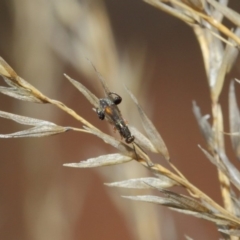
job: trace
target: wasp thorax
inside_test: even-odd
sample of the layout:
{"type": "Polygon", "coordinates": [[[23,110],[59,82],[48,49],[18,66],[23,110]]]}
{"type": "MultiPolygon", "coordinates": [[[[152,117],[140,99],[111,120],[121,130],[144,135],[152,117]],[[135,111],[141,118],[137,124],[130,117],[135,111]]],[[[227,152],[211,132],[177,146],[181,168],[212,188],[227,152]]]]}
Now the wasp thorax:
{"type": "Polygon", "coordinates": [[[103,98],[99,100],[99,108],[96,109],[96,113],[98,114],[99,119],[103,120],[107,115],[107,118],[114,127],[119,131],[120,135],[124,138],[126,143],[131,143],[135,140],[134,136],[132,136],[130,131],[123,118],[119,109],[117,105],[121,103],[122,99],[118,94],[110,92],[106,98],[103,98]]]}

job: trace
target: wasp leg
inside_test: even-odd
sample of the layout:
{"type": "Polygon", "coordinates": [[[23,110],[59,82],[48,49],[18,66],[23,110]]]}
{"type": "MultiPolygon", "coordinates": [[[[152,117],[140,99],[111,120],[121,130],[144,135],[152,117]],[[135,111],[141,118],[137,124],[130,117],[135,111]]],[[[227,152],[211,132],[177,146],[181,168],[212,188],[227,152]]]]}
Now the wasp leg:
{"type": "Polygon", "coordinates": [[[97,108],[96,110],[97,116],[98,114],[99,119],[104,120],[105,116],[104,112],[100,110],[97,108]]]}
{"type": "Polygon", "coordinates": [[[114,125],[113,128],[114,133],[118,132],[117,131],[117,129],[114,125]]]}

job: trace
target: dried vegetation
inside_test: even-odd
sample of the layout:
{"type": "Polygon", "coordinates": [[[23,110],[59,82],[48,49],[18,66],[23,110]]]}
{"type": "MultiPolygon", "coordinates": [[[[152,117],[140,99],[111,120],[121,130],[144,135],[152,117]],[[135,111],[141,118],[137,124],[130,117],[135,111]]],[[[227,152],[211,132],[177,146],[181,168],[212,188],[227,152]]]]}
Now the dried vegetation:
{"type": "MultiPolygon", "coordinates": [[[[163,1],[151,0],[145,0],[145,2],[183,21],[190,26],[196,35],[201,48],[212,102],[212,123],[209,122],[209,115],[202,115],[199,106],[193,101],[193,111],[201,131],[206,141],[206,147],[199,146],[204,155],[217,168],[224,206],[219,205],[185,178],[181,172],[170,161],[170,153],[160,134],[146,114],[133,94],[127,87],[126,90],[135,104],[138,110],[145,133],[141,133],[136,127],[129,126],[131,132],[135,137],[134,144],[128,144],[118,138],[110,136],[94,126],[81,116],[61,102],[48,97],[19,76],[1,57],[0,62],[0,74],[8,85],[8,87],[1,87],[0,92],[14,98],[20,100],[43,104],[51,104],[61,109],[83,124],[83,128],[78,128],[59,126],[51,122],[0,111],[0,116],[14,121],[20,124],[34,126],[30,129],[9,134],[1,134],[0,138],[35,137],[40,137],[58,134],[68,131],[78,131],[94,135],[117,149],[117,153],[99,156],[77,163],[68,163],[63,165],[67,167],[88,168],[125,163],[131,161],[136,161],[150,171],[154,177],[139,178],[110,183],[106,186],[115,187],[141,189],[156,189],[161,193],[161,197],[153,195],[123,196],[134,201],[140,201],[163,205],[173,210],[207,220],[216,224],[216,228],[222,233],[225,239],[240,239],[240,204],[239,200],[240,180],[240,172],[234,165],[234,160],[230,160],[226,153],[224,143],[225,133],[222,112],[219,102],[219,97],[222,91],[226,74],[232,69],[238,54],[240,46],[240,14],[227,7],[227,0],[167,0],[163,1]],[[169,170],[161,165],[153,162],[149,156],[148,151],[164,157],[173,170],[169,170]],[[187,190],[185,195],[170,190],[174,185],[187,190]],[[229,29],[222,22],[225,17],[233,24],[234,28],[229,29]]],[[[230,136],[237,160],[240,158],[240,114],[235,95],[235,86],[240,87],[233,79],[229,88],[229,108],[230,136]]],[[[95,108],[99,108],[99,98],[89,91],[84,85],[65,74],[66,78],[82,93],[95,108]]],[[[96,72],[106,94],[109,88],[101,74],[96,72]]],[[[63,48],[56,47],[62,56],[66,55],[63,48]]],[[[117,65],[117,60],[113,55],[110,62],[117,65]]],[[[85,70],[89,75],[89,67],[86,65],[85,70]]],[[[91,65],[87,60],[85,64],[91,65]]],[[[68,21],[62,16],[62,20],[68,21]]]]}

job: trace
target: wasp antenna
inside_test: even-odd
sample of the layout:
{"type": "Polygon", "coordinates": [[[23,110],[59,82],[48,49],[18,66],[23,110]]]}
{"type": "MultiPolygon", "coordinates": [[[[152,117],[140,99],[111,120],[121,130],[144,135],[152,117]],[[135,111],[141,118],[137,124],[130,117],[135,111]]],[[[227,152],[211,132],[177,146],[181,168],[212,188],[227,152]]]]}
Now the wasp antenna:
{"type": "Polygon", "coordinates": [[[104,89],[104,91],[106,96],[109,95],[110,91],[107,86],[106,82],[104,78],[101,74],[97,69],[93,63],[87,58],[86,58],[92,66],[97,75],[99,80],[100,80],[101,84],[104,89]]]}

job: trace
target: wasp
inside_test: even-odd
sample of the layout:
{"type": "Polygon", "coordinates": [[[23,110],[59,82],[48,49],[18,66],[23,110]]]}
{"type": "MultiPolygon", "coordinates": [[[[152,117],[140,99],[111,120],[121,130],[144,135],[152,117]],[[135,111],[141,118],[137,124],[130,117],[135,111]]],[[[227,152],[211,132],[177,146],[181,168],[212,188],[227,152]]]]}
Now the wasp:
{"type": "Polygon", "coordinates": [[[98,114],[99,119],[104,120],[105,117],[109,120],[111,124],[113,124],[120,134],[125,140],[128,144],[133,142],[135,138],[134,137],[131,133],[123,118],[119,109],[117,105],[121,103],[122,99],[118,94],[109,91],[106,98],[101,98],[99,101],[99,108],[96,109],[96,113],[98,114]]]}

